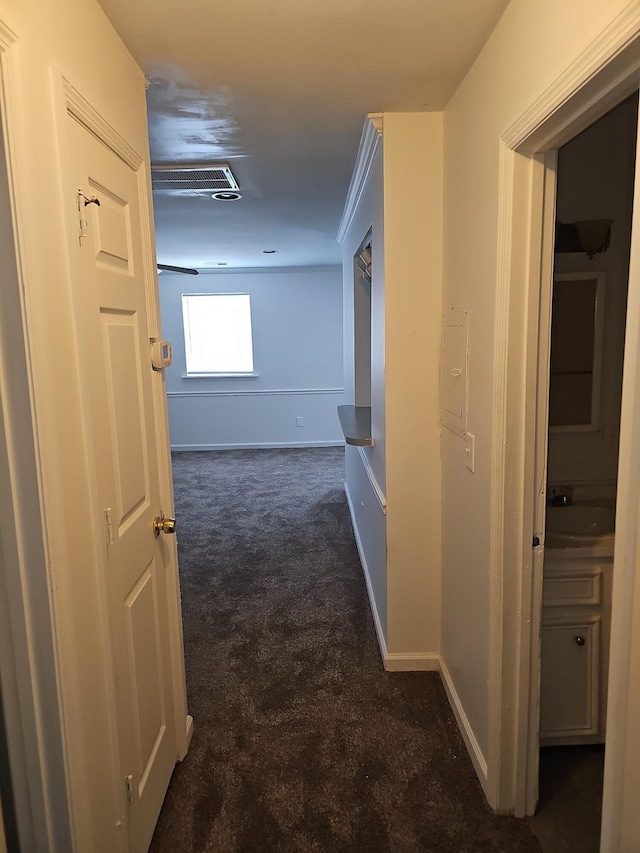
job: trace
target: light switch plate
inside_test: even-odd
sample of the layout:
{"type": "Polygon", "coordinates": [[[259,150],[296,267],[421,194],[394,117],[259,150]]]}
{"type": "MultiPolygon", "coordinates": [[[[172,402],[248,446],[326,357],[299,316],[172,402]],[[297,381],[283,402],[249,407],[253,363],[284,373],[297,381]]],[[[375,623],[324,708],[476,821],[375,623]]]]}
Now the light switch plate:
{"type": "Polygon", "coordinates": [[[465,448],[466,466],[473,474],[475,467],[475,436],[469,432],[466,432],[465,437],[465,448]]]}

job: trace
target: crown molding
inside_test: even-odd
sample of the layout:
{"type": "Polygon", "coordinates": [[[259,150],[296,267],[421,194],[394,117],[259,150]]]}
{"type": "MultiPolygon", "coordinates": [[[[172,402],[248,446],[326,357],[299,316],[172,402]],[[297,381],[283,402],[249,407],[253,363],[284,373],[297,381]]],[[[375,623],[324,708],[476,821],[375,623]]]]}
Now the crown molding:
{"type": "MultiPolygon", "coordinates": [[[[606,88],[612,93],[614,102],[606,105],[607,109],[614,106],[616,93],[621,92],[620,98],[638,86],[634,76],[640,66],[638,43],[640,36],[640,2],[633,0],[578,56],[568,67],[504,133],[502,139],[509,148],[524,151],[542,151],[557,143],[557,137],[565,126],[571,126],[575,119],[571,98],[582,91],[583,100],[590,101],[589,85],[597,75],[604,73],[607,78],[606,88]],[[633,84],[628,92],[629,85],[625,86],[630,77],[634,77],[633,84]],[[547,129],[549,123],[553,125],[555,133],[547,129]],[[558,116],[562,116],[563,121],[558,122],[558,116]]],[[[603,103],[603,82],[593,100],[603,103]]],[[[585,120],[588,125],[598,117],[587,111],[585,120]]],[[[580,104],[580,112],[584,112],[584,104],[580,104]]]]}
{"type": "Polygon", "coordinates": [[[337,235],[338,244],[343,244],[359,203],[383,134],[383,113],[372,113],[367,115],[365,120],[354,169],[347,196],[344,210],[337,235]]]}

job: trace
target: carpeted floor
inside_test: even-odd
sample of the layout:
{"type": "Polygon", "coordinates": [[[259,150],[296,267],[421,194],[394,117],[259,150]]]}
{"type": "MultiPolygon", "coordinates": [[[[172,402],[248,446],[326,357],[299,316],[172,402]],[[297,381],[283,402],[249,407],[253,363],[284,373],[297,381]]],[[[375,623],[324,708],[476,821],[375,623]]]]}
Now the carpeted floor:
{"type": "Polygon", "coordinates": [[[176,767],[151,847],[152,853],[307,853],[361,853],[429,851],[462,853],[540,851],[525,821],[493,815],[487,807],[437,674],[383,672],[343,489],[343,448],[308,449],[174,453],[174,468],[189,705],[196,727],[189,756],[176,767]]]}

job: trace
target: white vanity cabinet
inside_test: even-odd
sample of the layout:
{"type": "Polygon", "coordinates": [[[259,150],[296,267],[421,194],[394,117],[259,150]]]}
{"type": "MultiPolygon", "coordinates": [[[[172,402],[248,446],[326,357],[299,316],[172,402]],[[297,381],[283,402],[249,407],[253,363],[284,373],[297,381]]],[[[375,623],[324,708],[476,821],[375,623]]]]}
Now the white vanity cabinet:
{"type": "Polygon", "coordinates": [[[587,549],[546,549],[545,558],[543,592],[541,697],[540,708],[540,740],[542,745],[604,742],[611,600],[612,556],[592,556],[587,549]]]}

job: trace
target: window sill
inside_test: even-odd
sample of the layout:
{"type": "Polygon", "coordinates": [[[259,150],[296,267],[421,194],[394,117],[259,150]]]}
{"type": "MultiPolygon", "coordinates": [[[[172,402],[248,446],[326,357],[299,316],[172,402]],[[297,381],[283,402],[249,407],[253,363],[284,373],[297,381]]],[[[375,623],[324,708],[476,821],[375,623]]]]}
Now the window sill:
{"type": "Polygon", "coordinates": [[[258,373],[253,372],[251,373],[202,373],[182,374],[182,379],[192,380],[197,379],[252,379],[260,377],[258,373]]]}

